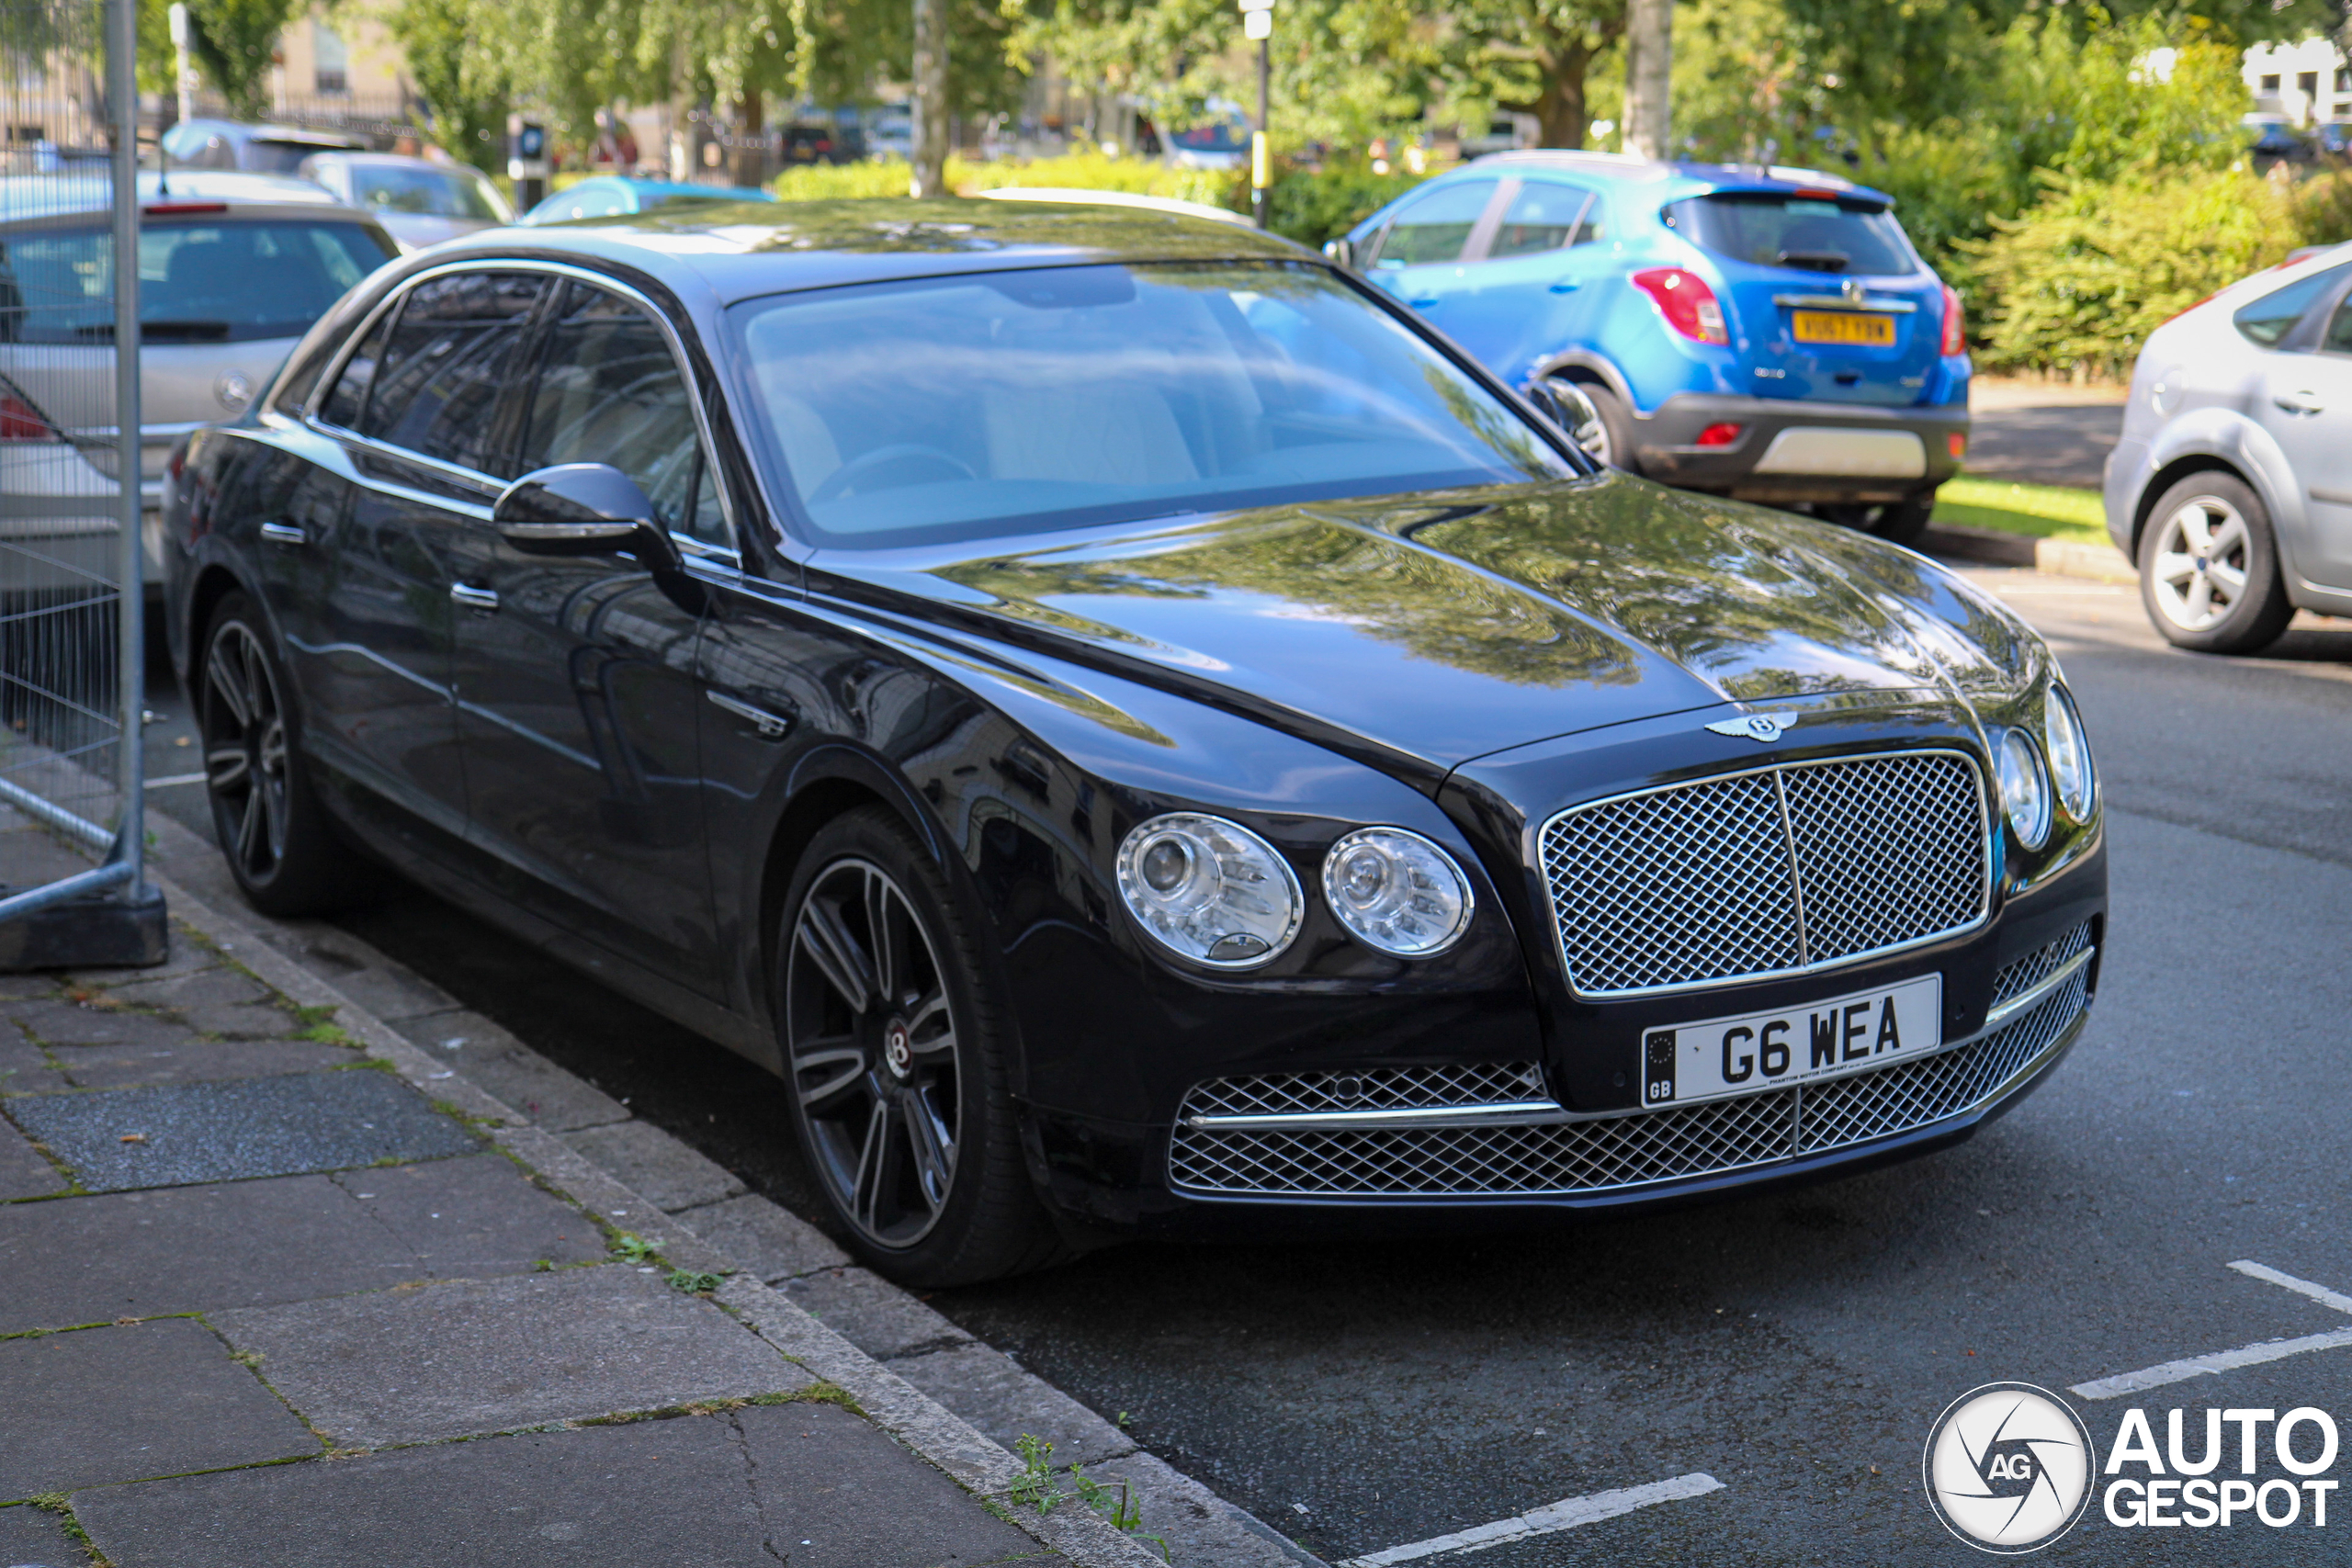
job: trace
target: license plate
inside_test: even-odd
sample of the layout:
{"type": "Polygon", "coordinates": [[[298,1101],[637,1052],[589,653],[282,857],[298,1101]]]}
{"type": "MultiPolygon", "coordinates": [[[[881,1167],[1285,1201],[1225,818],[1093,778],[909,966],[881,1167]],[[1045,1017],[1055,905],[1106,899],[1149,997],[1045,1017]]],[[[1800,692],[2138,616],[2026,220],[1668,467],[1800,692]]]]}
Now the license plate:
{"type": "Polygon", "coordinates": [[[1890,315],[1799,310],[1793,313],[1792,338],[1798,343],[1892,346],[1895,340],[1895,325],[1890,315]]]}
{"type": "Polygon", "coordinates": [[[1643,1043],[1643,1100],[1648,1106],[1703,1101],[1843,1076],[1931,1053],[1940,1045],[1941,981],[1940,974],[1778,1011],[1733,1016],[1648,1031],[1643,1043]]]}

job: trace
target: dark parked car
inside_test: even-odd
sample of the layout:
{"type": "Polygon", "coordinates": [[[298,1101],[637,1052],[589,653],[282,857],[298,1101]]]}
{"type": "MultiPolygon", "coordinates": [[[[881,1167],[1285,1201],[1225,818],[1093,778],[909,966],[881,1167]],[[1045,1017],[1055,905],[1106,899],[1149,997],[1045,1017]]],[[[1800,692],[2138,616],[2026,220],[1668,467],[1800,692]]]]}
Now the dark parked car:
{"type": "Polygon", "coordinates": [[[1956,1143],[2039,1080],[2081,1032],[2096,979],[2107,874],[2092,761],[2054,660],[2007,610],[1929,562],[1853,532],[1613,473],[1379,289],[1279,240],[1228,225],[1095,207],[877,202],[714,209],[460,239],[371,278],[306,340],[244,423],[203,432],[173,468],[169,637],[198,698],[214,817],[239,883],[267,910],[317,909],[349,891],[356,845],[783,1075],[814,1170],[863,1258],[905,1280],[979,1280],[1121,1233],[1245,1234],[1605,1211],[1844,1171],[1956,1143]]]}

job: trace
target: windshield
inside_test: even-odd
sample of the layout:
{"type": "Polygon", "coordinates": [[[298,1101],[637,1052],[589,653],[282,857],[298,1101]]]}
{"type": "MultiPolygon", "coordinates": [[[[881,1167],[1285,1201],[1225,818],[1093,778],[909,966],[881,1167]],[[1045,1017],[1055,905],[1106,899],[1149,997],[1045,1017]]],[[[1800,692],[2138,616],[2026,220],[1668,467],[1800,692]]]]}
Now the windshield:
{"type": "Polygon", "coordinates": [[[1917,268],[1899,224],[1884,209],[1873,204],[1768,193],[1724,193],[1674,202],[1666,209],[1666,222],[1702,249],[1739,261],[1822,272],[1875,276],[1911,274],[1917,268]]]}
{"type": "Polygon", "coordinates": [[[817,540],[857,547],[899,547],[1261,504],[1555,478],[1577,471],[1526,422],[1424,340],[1321,268],[1288,264],[1206,264],[1022,270],[835,288],[746,301],[729,313],[759,405],[751,423],[817,540]]]}
{"type": "Polygon", "coordinates": [[[254,138],[245,143],[241,167],[247,171],[295,176],[302,162],[324,150],[332,150],[333,145],[313,141],[297,141],[254,138]]]}
{"type": "Polygon", "coordinates": [[[351,167],[350,175],[356,203],[370,209],[402,214],[424,215],[495,222],[506,220],[485,181],[461,173],[427,168],[362,164],[351,167]]]}
{"type": "MultiPolygon", "coordinates": [[[[140,236],[140,310],[143,340],[153,344],[243,342],[300,336],[346,291],[391,256],[376,235],[355,221],[268,221],[143,228],[140,236]]],[[[0,342],[59,344],[112,342],[111,234],[101,228],[19,231],[0,241],[0,342]]]]}

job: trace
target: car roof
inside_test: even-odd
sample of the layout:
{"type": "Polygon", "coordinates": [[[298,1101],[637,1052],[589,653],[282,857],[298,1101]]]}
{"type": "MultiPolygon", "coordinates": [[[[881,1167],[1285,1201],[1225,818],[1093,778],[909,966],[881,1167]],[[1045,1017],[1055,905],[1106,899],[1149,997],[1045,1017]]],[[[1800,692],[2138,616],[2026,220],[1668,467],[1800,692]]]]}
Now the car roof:
{"type": "Polygon", "coordinates": [[[1161,210],[1046,202],[887,199],[697,204],[638,214],[481,231],[432,247],[426,266],[483,254],[605,263],[647,274],[681,293],[695,292],[720,305],[763,295],[855,283],[1046,265],[1178,261],[1322,258],[1285,239],[1231,223],[1161,210]]]}
{"type": "Polygon", "coordinates": [[[1471,170],[1484,171],[1489,176],[1502,169],[1551,172],[1669,187],[1660,193],[1664,199],[1720,191],[1795,195],[1830,191],[1840,197],[1892,206],[1893,197],[1838,174],[1797,166],[1654,161],[1628,154],[1571,150],[1537,149],[1500,152],[1481,156],[1453,172],[1453,177],[1471,170]]]}
{"type": "MultiPolygon", "coordinates": [[[[309,180],[234,171],[174,168],[165,175],[144,169],[137,176],[137,191],[142,207],[194,202],[260,207],[272,206],[328,207],[359,215],[356,209],[345,208],[332,194],[309,180]]],[[[29,175],[0,176],[0,222],[106,210],[111,202],[112,182],[108,174],[101,172],[86,175],[51,176],[29,175]]]]}
{"type": "Polygon", "coordinates": [[[306,143],[334,150],[355,150],[366,146],[364,139],[349,133],[269,123],[257,123],[198,118],[180,122],[184,126],[249,141],[261,140],[306,143]]]}

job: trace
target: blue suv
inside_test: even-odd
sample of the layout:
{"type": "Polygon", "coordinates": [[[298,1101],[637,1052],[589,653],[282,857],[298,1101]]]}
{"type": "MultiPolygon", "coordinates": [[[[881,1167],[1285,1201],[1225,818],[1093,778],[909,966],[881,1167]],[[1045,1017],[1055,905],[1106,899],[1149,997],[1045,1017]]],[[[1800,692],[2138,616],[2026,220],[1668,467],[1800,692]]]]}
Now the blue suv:
{"type": "Polygon", "coordinates": [[[1658,164],[1618,154],[1542,151],[1489,154],[1419,186],[1375,213],[1326,250],[1408,304],[1493,370],[1552,404],[1582,444],[1600,459],[1672,485],[1804,510],[1905,543],[1925,530],[1937,487],[1959,469],[1967,446],[1969,375],[1960,302],[1910,246],[1885,195],[1813,170],[1658,164]]]}

